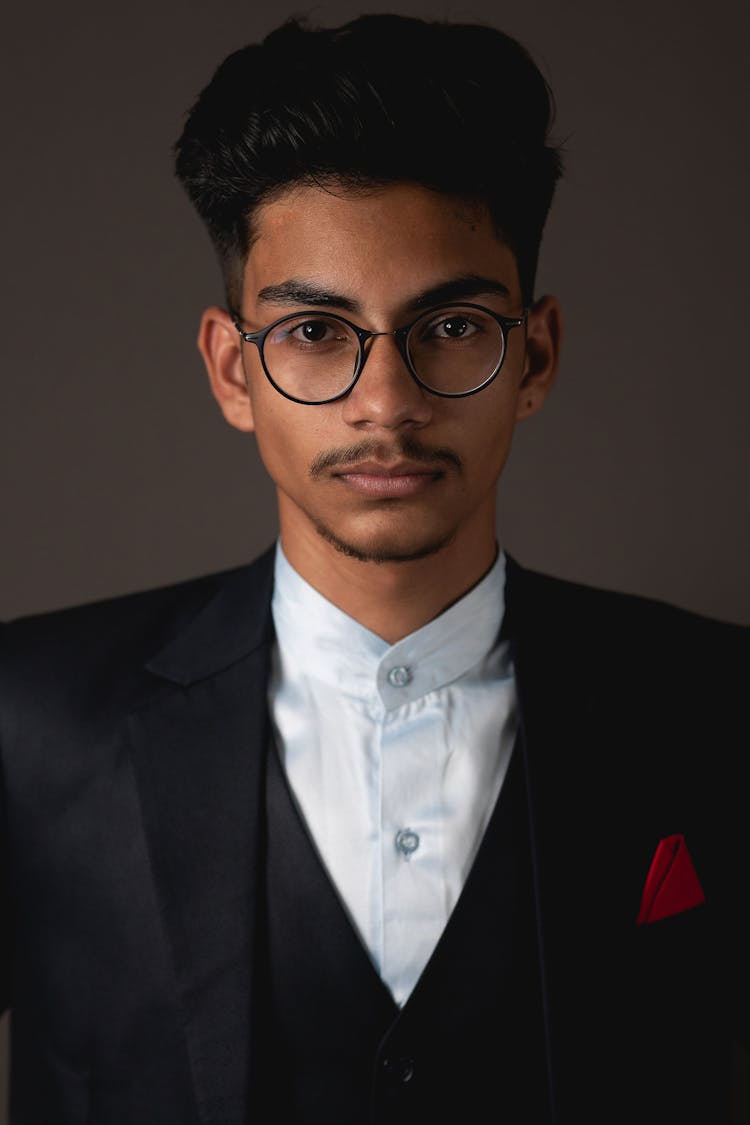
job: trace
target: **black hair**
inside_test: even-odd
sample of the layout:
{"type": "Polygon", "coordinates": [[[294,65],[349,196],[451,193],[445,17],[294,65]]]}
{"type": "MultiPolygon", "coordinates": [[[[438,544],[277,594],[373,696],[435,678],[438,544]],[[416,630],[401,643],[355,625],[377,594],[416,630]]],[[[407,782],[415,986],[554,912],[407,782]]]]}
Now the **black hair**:
{"type": "Polygon", "coordinates": [[[518,266],[524,303],[531,304],[541,235],[562,165],[560,151],[547,143],[555,109],[551,90],[529,54],[515,39],[484,25],[429,21],[397,15],[365,15],[333,29],[311,28],[299,19],[290,19],[259,43],[249,45],[227,56],[190,111],[182,134],[175,146],[176,173],[208,229],[221,262],[230,305],[238,305],[245,258],[252,243],[254,209],[292,184],[338,184],[346,188],[368,188],[396,182],[414,182],[434,190],[486,204],[498,233],[513,250],[518,266]]]}

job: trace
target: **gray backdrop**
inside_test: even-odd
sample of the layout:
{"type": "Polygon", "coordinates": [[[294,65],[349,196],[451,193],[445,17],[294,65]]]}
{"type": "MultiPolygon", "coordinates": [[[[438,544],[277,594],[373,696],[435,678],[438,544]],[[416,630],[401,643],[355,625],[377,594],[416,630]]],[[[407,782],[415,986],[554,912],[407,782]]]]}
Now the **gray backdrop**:
{"type": "MultiPolygon", "coordinates": [[[[222,295],[207,238],[171,176],[170,150],[186,109],[224,55],[299,10],[282,2],[260,8],[233,1],[74,3],[14,6],[5,17],[2,76],[4,314],[0,425],[0,502],[4,535],[0,557],[0,617],[16,616],[159,584],[238,563],[258,552],[276,532],[272,492],[264,479],[252,440],[227,428],[210,398],[194,341],[200,309],[222,295]]],[[[500,539],[522,562],[560,575],[658,597],[725,619],[750,622],[746,419],[750,402],[747,373],[748,253],[748,7],[738,2],[526,0],[525,4],[373,2],[363,9],[352,3],[322,3],[313,12],[325,24],[377,10],[490,21],[521,38],[539,60],[558,97],[557,137],[565,142],[567,168],[545,237],[538,290],[558,293],[568,317],[560,383],[541,416],[522,426],[502,485],[500,539]]]]}

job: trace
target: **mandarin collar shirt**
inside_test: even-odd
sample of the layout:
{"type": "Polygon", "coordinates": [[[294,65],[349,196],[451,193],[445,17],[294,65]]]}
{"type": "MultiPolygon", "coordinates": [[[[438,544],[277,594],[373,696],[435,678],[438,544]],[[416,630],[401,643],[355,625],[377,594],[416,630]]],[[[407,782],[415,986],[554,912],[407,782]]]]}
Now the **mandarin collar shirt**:
{"type": "Polygon", "coordinates": [[[272,611],[276,637],[269,688],[269,704],[275,740],[295,802],[319,856],[374,966],[400,1006],[406,1001],[432,953],[461,892],[505,778],[518,726],[518,706],[509,644],[499,638],[504,609],[505,562],[502,552],[486,576],[457,602],[425,626],[391,646],[316,592],[291,566],[277,544],[272,611]]]}

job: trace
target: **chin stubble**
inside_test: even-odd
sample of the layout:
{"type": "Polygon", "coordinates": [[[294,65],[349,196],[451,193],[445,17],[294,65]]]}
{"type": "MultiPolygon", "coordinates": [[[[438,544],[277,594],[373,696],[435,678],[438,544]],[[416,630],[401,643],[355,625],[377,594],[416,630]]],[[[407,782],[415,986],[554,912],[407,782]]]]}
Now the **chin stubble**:
{"type": "Polygon", "coordinates": [[[399,550],[398,548],[385,546],[368,548],[355,545],[340,538],[326,524],[315,521],[315,529],[321,537],[343,555],[363,563],[404,563],[422,559],[437,553],[449,545],[454,540],[454,532],[449,533],[437,539],[428,542],[413,550],[399,550]]]}

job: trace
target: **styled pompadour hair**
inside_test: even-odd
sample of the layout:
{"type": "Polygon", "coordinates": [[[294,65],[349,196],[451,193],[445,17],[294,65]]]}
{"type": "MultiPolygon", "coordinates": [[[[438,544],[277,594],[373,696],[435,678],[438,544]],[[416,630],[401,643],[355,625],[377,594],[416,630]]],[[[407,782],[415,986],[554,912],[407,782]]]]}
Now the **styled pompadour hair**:
{"type": "Polygon", "coordinates": [[[243,266],[254,236],[253,219],[256,208],[293,184],[331,184],[360,189],[398,182],[414,182],[433,190],[486,204],[497,231],[515,253],[524,303],[531,304],[542,231],[562,167],[560,151],[547,142],[555,111],[551,90],[529,54],[517,41],[494,28],[481,25],[431,21],[396,15],[365,15],[336,28],[313,28],[294,18],[257,43],[228,55],[193,105],[175,149],[177,175],[207,227],[222,265],[229,304],[239,306],[243,266]]]}

